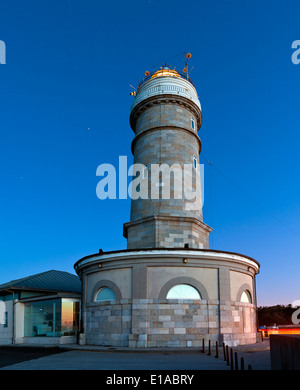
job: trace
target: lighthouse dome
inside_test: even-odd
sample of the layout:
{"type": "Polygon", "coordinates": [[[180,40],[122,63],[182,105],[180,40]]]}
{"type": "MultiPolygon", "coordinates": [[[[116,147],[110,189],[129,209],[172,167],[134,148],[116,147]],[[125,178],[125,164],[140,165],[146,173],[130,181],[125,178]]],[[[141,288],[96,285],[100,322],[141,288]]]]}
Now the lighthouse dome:
{"type": "Polygon", "coordinates": [[[169,67],[164,67],[152,73],[148,73],[140,83],[137,89],[136,95],[133,102],[131,107],[131,111],[140,103],[144,100],[159,95],[169,95],[180,96],[186,98],[196,104],[201,111],[201,105],[198,97],[197,92],[192,82],[188,77],[188,76],[177,71],[167,68],[169,67]]]}

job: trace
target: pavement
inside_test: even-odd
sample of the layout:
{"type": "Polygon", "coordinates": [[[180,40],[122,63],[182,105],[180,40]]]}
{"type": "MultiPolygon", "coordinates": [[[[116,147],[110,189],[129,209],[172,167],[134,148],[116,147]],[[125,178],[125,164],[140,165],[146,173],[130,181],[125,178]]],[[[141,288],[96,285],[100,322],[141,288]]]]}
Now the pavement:
{"type": "MultiPolygon", "coordinates": [[[[31,371],[34,370],[53,370],[57,371],[66,370],[77,370],[119,371],[138,370],[149,371],[153,370],[186,371],[196,370],[211,371],[232,371],[230,366],[224,358],[223,352],[223,348],[218,348],[218,358],[216,358],[216,352],[213,348],[209,356],[207,347],[204,354],[200,348],[195,348],[175,349],[171,348],[165,349],[135,349],[134,351],[127,348],[102,347],[96,346],[83,346],[71,344],[54,347],[20,346],[16,345],[8,346],[0,346],[0,370],[4,371],[21,370],[31,371]]],[[[234,357],[237,352],[238,370],[243,356],[245,371],[249,368],[253,370],[270,370],[270,353],[269,340],[265,338],[264,342],[248,345],[232,347],[234,357]]]]}

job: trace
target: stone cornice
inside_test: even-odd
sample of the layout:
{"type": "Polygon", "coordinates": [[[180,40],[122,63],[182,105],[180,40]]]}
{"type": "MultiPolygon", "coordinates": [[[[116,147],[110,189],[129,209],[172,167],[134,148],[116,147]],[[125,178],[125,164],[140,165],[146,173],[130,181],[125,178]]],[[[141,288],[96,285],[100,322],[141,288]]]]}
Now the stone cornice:
{"type": "Polygon", "coordinates": [[[159,214],[160,215],[155,215],[147,217],[141,219],[128,222],[123,225],[123,234],[126,239],[127,235],[127,228],[135,225],[142,224],[146,222],[157,221],[168,221],[179,222],[177,223],[183,222],[192,223],[197,225],[209,233],[213,230],[210,226],[207,225],[203,222],[196,218],[190,217],[186,217],[174,216],[159,214]]]}
{"type": "Polygon", "coordinates": [[[153,96],[143,100],[137,105],[132,109],[130,116],[130,125],[134,132],[135,130],[135,124],[138,116],[146,109],[155,105],[164,104],[176,104],[182,106],[186,108],[196,117],[197,123],[197,128],[198,132],[202,123],[202,114],[200,108],[191,100],[182,96],[178,96],[170,94],[170,95],[165,94],[161,95],[153,96]]]}
{"type": "Polygon", "coordinates": [[[260,265],[256,260],[248,256],[237,253],[217,250],[187,248],[189,249],[171,248],[142,248],[140,249],[129,249],[107,252],[89,255],[77,261],[74,265],[75,271],[80,274],[82,269],[91,266],[100,264],[109,264],[113,262],[119,262],[124,266],[126,265],[126,261],[128,261],[127,267],[132,263],[136,264],[140,261],[146,264],[150,264],[158,266],[160,263],[165,265],[166,260],[169,259],[174,262],[171,265],[177,266],[178,265],[174,259],[188,258],[188,262],[185,266],[196,266],[199,260],[199,266],[215,267],[232,264],[232,267],[240,265],[244,267],[248,273],[252,269],[255,274],[259,273],[260,265]]]}

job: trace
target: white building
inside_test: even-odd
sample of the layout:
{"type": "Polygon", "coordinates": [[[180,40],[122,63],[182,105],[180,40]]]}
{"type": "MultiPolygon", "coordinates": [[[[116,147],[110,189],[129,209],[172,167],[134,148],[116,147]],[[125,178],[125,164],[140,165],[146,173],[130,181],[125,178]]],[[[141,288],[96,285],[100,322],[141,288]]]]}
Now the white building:
{"type": "Polygon", "coordinates": [[[0,345],[15,344],[37,344],[50,345],[69,343],[76,343],[79,327],[81,292],[81,288],[80,281],[78,277],[67,272],[53,270],[41,273],[13,281],[0,285],[0,345]]]}

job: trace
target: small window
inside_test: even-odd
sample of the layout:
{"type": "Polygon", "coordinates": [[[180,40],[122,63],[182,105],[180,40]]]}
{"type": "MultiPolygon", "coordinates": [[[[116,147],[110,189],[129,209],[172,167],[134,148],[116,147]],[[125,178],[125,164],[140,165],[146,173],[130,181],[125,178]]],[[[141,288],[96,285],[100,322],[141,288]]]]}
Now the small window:
{"type": "Polygon", "coordinates": [[[189,285],[185,284],[178,284],[180,285],[176,285],[170,289],[167,295],[166,299],[188,299],[197,300],[201,299],[201,296],[197,289],[189,285]]]}
{"type": "Polygon", "coordinates": [[[195,129],[195,122],[194,118],[191,117],[191,126],[194,131],[195,129]]]}
{"type": "Polygon", "coordinates": [[[246,291],[243,292],[241,296],[241,302],[246,303],[252,303],[252,300],[250,292],[246,290],[246,291]]]}
{"type": "Polygon", "coordinates": [[[8,312],[6,312],[8,311],[4,312],[4,327],[8,327],[8,312]]]}
{"type": "Polygon", "coordinates": [[[197,167],[197,159],[194,155],[193,160],[193,165],[196,170],[197,167]]]}
{"type": "Polygon", "coordinates": [[[115,300],[116,298],[114,293],[110,288],[104,287],[98,291],[98,292],[95,299],[95,302],[99,302],[106,301],[115,300]]]}
{"type": "Polygon", "coordinates": [[[143,179],[148,178],[148,165],[147,165],[143,167],[143,174],[142,175],[143,179]]]}

